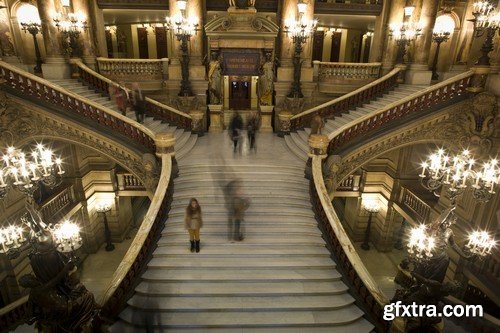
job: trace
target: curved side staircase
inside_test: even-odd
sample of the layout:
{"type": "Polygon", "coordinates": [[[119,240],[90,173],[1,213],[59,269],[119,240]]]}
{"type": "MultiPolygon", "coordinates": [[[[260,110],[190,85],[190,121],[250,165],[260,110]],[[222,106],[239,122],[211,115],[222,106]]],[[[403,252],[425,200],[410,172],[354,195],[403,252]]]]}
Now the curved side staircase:
{"type": "MultiPolygon", "coordinates": [[[[428,86],[418,85],[409,85],[401,84],[393,90],[374,100],[360,106],[355,109],[341,115],[326,120],[325,126],[321,133],[327,135],[344,125],[374,111],[401,99],[423,89],[428,88],[428,86]]],[[[285,136],[285,142],[292,152],[300,159],[305,162],[307,161],[309,149],[308,146],[308,137],[310,133],[310,128],[303,129],[285,136]]]]}
{"type": "MultiPolygon", "coordinates": [[[[152,117],[145,117],[144,124],[155,133],[164,132],[173,132],[176,140],[175,148],[177,160],[182,159],[194,146],[198,136],[175,126],[170,126],[170,125],[152,117]]],[[[113,100],[108,97],[101,94],[84,85],[76,79],[62,79],[60,80],[51,80],[51,82],[64,88],[74,93],[90,99],[96,103],[100,104],[113,110],[119,112],[113,100]]],[[[134,120],[136,119],[133,110],[128,109],[126,116],[134,120]]]]}
{"type": "Polygon", "coordinates": [[[257,137],[258,153],[243,149],[243,156],[234,155],[227,134],[208,134],[198,139],[196,146],[179,164],[180,174],[174,181],[174,198],[165,228],[140,283],[119,320],[112,328],[112,332],[138,332],[142,331],[173,332],[332,332],[353,333],[370,332],[374,326],[363,317],[364,313],[356,305],[331,258],[317,225],[309,198],[309,184],[303,177],[303,164],[290,153],[282,140],[271,134],[262,134],[257,137]],[[245,216],[245,238],[241,243],[228,240],[228,217],[222,187],[235,177],[243,180],[243,192],[253,201],[245,216]],[[201,205],[204,223],[201,233],[201,253],[190,253],[188,236],[183,224],[184,211],[191,197],[196,197],[201,205]]]}

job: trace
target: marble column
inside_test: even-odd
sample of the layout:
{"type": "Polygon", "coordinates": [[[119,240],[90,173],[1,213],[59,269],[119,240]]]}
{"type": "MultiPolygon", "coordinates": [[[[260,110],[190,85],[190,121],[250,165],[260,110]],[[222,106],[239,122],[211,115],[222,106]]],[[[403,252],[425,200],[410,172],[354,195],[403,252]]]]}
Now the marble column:
{"type": "Polygon", "coordinates": [[[106,36],[105,25],[103,13],[103,10],[99,8],[97,4],[97,0],[91,0],[87,1],[89,14],[88,19],[89,26],[93,27],[91,35],[94,39],[93,44],[94,42],[95,47],[94,51],[96,56],[101,57],[108,57],[106,36]]]}
{"type": "MultiPolygon", "coordinates": [[[[385,39],[385,47],[384,45],[381,58],[382,62],[382,74],[385,74],[389,72],[394,68],[396,55],[397,52],[396,47],[397,47],[395,41],[388,36],[388,28],[384,36],[381,36],[381,39],[385,39]]],[[[390,5],[386,27],[394,23],[401,23],[404,18],[404,8],[406,0],[393,0],[390,5]]]]}
{"type": "Polygon", "coordinates": [[[388,41],[386,41],[388,19],[391,6],[388,1],[384,1],[382,10],[380,14],[376,17],[375,21],[375,25],[374,32],[371,43],[369,55],[369,62],[382,62],[382,58],[384,54],[384,48],[388,41]]]}
{"type": "MultiPolygon", "coordinates": [[[[95,28],[93,20],[91,19],[89,3],[87,0],[72,0],[73,8],[74,13],[80,13],[87,19],[88,30],[84,31],[80,34],[78,42],[83,45],[82,56],[83,61],[92,69],[96,69],[96,57],[95,28]]],[[[102,28],[104,29],[104,25],[102,28]]]]}
{"type": "Polygon", "coordinates": [[[196,35],[191,37],[190,44],[190,64],[197,66],[202,65],[204,55],[203,54],[203,47],[204,31],[203,27],[205,23],[203,20],[203,10],[204,8],[202,0],[188,0],[188,4],[186,12],[187,17],[193,16],[197,18],[199,22],[199,30],[196,35]]]}
{"type": "Polygon", "coordinates": [[[432,75],[428,65],[431,45],[432,41],[432,33],[436,18],[439,5],[439,2],[434,0],[421,0],[417,6],[412,18],[411,18],[414,23],[422,26],[421,36],[416,39],[414,46],[413,60],[406,74],[406,82],[410,84],[430,84],[432,75]]]}
{"type": "Polygon", "coordinates": [[[53,13],[62,11],[59,1],[57,1],[57,5],[54,0],[37,0],[37,5],[39,14],[41,21],[41,26],[45,48],[46,54],[46,60],[44,64],[42,64],[42,70],[44,78],[49,79],[55,79],[70,78],[70,68],[65,58],[59,31],[55,26],[53,19],[53,13]]]}
{"type": "MultiPolygon", "coordinates": [[[[303,67],[308,68],[312,67],[312,63],[313,41],[313,36],[310,36],[304,44],[303,47],[302,57],[303,61],[303,67]]],[[[310,0],[307,4],[306,11],[304,14],[304,18],[308,20],[314,20],[314,6],[315,2],[314,0],[310,0]]]]}
{"type": "MultiPolygon", "coordinates": [[[[281,40],[280,50],[281,52],[279,56],[281,67],[292,67],[292,61],[294,50],[293,43],[291,39],[285,32],[285,23],[287,19],[295,19],[297,15],[297,0],[284,0],[282,6],[282,16],[280,20],[280,42],[281,40]]],[[[280,79],[279,75],[280,73],[278,71],[278,79],[280,79]]]]}

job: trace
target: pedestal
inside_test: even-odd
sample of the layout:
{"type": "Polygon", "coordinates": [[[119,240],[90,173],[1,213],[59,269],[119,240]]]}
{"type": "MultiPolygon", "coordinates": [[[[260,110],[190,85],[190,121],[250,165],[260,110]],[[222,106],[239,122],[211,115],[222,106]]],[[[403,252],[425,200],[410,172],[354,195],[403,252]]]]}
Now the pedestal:
{"type": "Polygon", "coordinates": [[[283,136],[290,133],[291,125],[291,119],[293,115],[288,111],[284,110],[278,115],[279,125],[278,131],[278,135],[282,137],[283,136]]]}
{"type": "Polygon", "coordinates": [[[275,106],[269,105],[271,106],[265,106],[261,105],[259,106],[260,110],[261,122],[259,131],[262,132],[271,132],[273,131],[272,126],[272,115],[274,107],[275,106]]]}
{"type": "Polygon", "coordinates": [[[430,85],[432,77],[432,71],[428,70],[428,66],[426,65],[411,65],[407,71],[406,72],[406,76],[405,83],[409,84],[424,85],[430,85]]]}
{"type": "Polygon", "coordinates": [[[61,57],[51,57],[46,59],[46,62],[42,64],[43,77],[48,80],[53,79],[66,79],[71,77],[71,70],[70,65],[65,58],[61,57]]]}
{"type": "Polygon", "coordinates": [[[191,127],[191,132],[200,136],[204,135],[204,112],[197,110],[193,110],[189,112],[189,116],[190,115],[192,120],[191,127]]]}
{"type": "Polygon", "coordinates": [[[223,125],[221,120],[222,112],[222,106],[221,104],[213,105],[208,105],[208,106],[210,114],[210,123],[209,132],[216,133],[221,132],[223,129],[223,125]]]}

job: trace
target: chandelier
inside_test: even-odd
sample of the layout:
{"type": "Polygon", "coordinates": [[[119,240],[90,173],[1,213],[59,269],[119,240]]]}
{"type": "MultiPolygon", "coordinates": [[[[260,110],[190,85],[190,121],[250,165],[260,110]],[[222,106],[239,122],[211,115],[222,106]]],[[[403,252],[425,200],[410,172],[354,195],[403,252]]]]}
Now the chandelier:
{"type": "Polygon", "coordinates": [[[193,16],[186,17],[187,0],[177,0],[177,5],[181,13],[170,17],[166,17],[166,28],[173,31],[176,36],[178,40],[183,41],[181,40],[185,39],[189,42],[191,36],[195,35],[199,29],[199,20],[197,17],[193,16]]]}
{"type": "Polygon", "coordinates": [[[45,148],[42,144],[38,144],[35,149],[31,153],[27,154],[13,147],[8,148],[2,158],[2,163],[0,166],[0,199],[6,196],[8,192],[11,188],[15,188],[25,194],[29,197],[33,197],[34,192],[39,188],[40,182],[48,186],[53,187],[59,184],[62,176],[65,172],[62,168],[62,159],[54,156],[53,152],[49,149],[45,148]]]}
{"type": "Polygon", "coordinates": [[[318,23],[318,20],[310,20],[303,18],[298,19],[300,20],[290,19],[285,20],[285,33],[290,36],[295,43],[299,43],[304,44],[307,40],[314,32],[318,23]]]}
{"type": "Polygon", "coordinates": [[[74,34],[77,38],[81,32],[88,29],[87,21],[85,15],[81,13],[70,13],[66,14],[59,12],[54,15],[53,20],[58,30],[70,34],[74,34]]]}
{"type": "Polygon", "coordinates": [[[443,148],[432,154],[421,164],[422,170],[419,176],[422,186],[439,197],[438,191],[441,187],[445,187],[447,195],[454,204],[456,198],[468,189],[472,190],[474,199],[480,202],[486,202],[495,194],[494,189],[500,178],[500,171],[497,159],[491,159],[480,166],[476,162],[468,150],[454,156],[448,155],[443,148]]]}
{"type": "Polygon", "coordinates": [[[474,37],[481,37],[486,33],[486,37],[481,48],[481,56],[476,63],[477,65],[488,66],[490,65],[490,59],[488,55],[494,48],[493,41],[494,37],[500,26],[500,11],[494,8],[496,7],[488,1],[476,1],[473,5],[473,19],[469,20],[473,22],[474,26],[474,37]]]}

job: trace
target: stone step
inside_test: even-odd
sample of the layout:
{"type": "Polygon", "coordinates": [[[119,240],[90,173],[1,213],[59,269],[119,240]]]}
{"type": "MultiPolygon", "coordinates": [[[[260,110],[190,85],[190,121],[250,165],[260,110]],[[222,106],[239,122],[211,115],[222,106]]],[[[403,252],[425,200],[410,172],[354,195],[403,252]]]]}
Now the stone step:
{"type": "Polygon", "coordinates": [[[128,304],[133,307],[161,312],[175,312],[179,313],[186,312],[213,311],[226,311],[230,312],[241,311],[297,311],[320,310],[330,310],[339,309],[350,305],[355,301],[350,295],[346,294],[336,295],[336,297],[332,297],[328,295],[316,296],[304,295],[306,296],[273,296],[269,297],[261,296],[222,296],[198,297],[195,294],[190,297],[184,297],[172,296],[164,297],[153,295],[136,295],[128,301],[128,304]]]}
{"type": "MultiPolygon", "coordinates": [[[[261,311],[233,311],[229,312],[225,311],[218,312],[198,311],[194,313],[186,312],[182,313],[156,312],[154,315],[157,325],[166,328],[196,328],[241,327],[284,327],[310,325],[316,326],[335,325],[341,325],[351,323],[359,319],[363,316],[363,312],[358,308],[352,304],[339,309],[311,311],[269,311],[265,310],[261,311]]],[[[137,325],[144,325],[144,320],[148,315],[147,311],[127,307],[120,315],[121,319],[137,325]]]]}
{"type": "MultiPolygon", "coordinates": [[[[280,235],[287,236],[321,236],[319,229],[307,228],[307,231],[303,230],[278,228],[274,229],[270,228],[266,229],[259,226],[255,227],[245,222],[245,237],[250,239],[257,238],[260,236],[265,237],[270,237],[274,236],[279,237],[280,235]]],[[[214,237],[219,236],[223,237],[228,236],[228,228],[212,227],[208,225],[202,228],[203,232],[203,237],[214,237]]],[[[171,237],[181,236],[182,237],[188,233],[184,228],[183,223],[178,223],[179,228],[177,229],[164,230],[161,235],[168,238],[171,237]]]]}
{"type": "MultiPolygon", "coordinates": [[[[303,207],[306,209],[310,209],[310,204],[309,199],[304,197],[304,193],[297,192],[297,196],[288,196],[284,193],[274,193],[269,190],[265,190],[259,193],[257,199],[253,193],[250,197],[249,193],[244,193],[252,199],[251,204],[254,207],[276,206],[286,208],[289,204],[299,207],[303,207]]],[[[195,196],[204,210],[207,207],[217,207],[223,210],[226,210],[226,205],[230,205],[230,198],[226,201],[223,195],[218,195],[207,193],[206,192],[195,196]]],[[[193,194],[187,194],[185,195],[176,195],[171,207],[185,209],[191,199],[193,194]]]]}
{"type": "Polygon", "coordinates": [[[245,164],[239,164],[235,166],[224,164],[201,164],[197,165],[187,164],[183,164],[182,173],[183,174],[206,172],[224,173],[238,171],[262,172],[266,173],[273,172],[277,173],[292,172],[303,172],[303,167],[294,165],[273,165],[250,163],[245,164]]]}
{"type": "MultiPolygon", "coordinates": [[[[282,225],[295,224],[299,225],[304,224],[310,224],[316,226],[317,222],[314,217],[298,216],[293,215],[287,216],[278,215],[276,216],[265,216],[251,215],[245,214],[245,221],[249,224],[258,225],[263,224],[261,225],[275,224],[282,225]]],[[[203,222],[215,225],[220,224],[227,223],[227,213],[222,213],[216,215],[208,214],[203,216],[203,222]]],[[[169,216],[167,222],[167,223],[176,223],[180,221],[184,221],[184,215],[180,215],[176,216],[169,216]]]]}
{"type": "MultiPolygon", "coordinates": [[[[230,328],[221,327],[213,328],[171,328],[167,331],[170,333],[183,333],[187,332],[192,333],[305,333],[357,333],[370,332],[373,330],[374,326],[365,319],[362,318],[351,323],[340,326],[317,326],[303,325],[299,327],[272,327],[230,328]]],[[[136,333],[138,328],[130,324],[120,320],[110,328],[110,332],[115,333],[136,333]]],[[[165,332],[163,329],[161,332],[165,332]]]]}
{"type": "Polygon", "coordinates": [[[192,296],[205,297],[212,296],[217,297],[230,295],[239,297],[252,296],[283,296],[287,295],[302,296],[322,295],[332,299],[336,298],[331,296],[344,294],[351,299],[351,296],[347,294],[348,288],[341,280],[325,281],[303,281],[269,282],[265,281],[257,282],[229,282],[221,280],[222,281],[213,281],[201,282],[195,281],[186,283],[180,282],[162,282],[142,281],[135,289],[136,293],[145,296],[178,296],[187,297],[192,296]]]}
{"type": "MultiPolygon", "coordinates": [[[[267,216],[271,217],[274,215],[285,215],[284,209],[281,207],[275,207],[257,206],[250,204],[249,208],[245,211],[245,216],[267,216]]],[[[314,214],[311,209],[305,210],[307,209],[292,207],[288,207],[286,210],[286,215],[294,215],[301,216],[314,217],[314,214]]],[[[203,208],[203,215],[213,215],[215,216],[226,215],[226,211],[222,207],[218,206],[211,206],[203,207],[201,203],[200,204],[203,208]]],[[[179,215],[184,216],[185,212],[185,207],[175,207],[170,210],[169,215],[171,217],[177,216],[179,215]]]]}
{"type": "Polygon", "coordinates": [[[196,269],[173,268],[166,270],[153,268],[146,270],[142,276],[142,281],[157,282],[183,282],[187,283],[198,282],[205,282],[210,281],[220,283],[238,282],[247,283],[262,282],[266,283],[287,282],[309,282],[313,283],[329,281],[339,281],[342,277],[338,271],[330,267],[326,268],[311,268],[295,267],[290,269],[255,268],[250,270],[244,270],[240,268],[226,269],[210,268],[206,268],[201,271],[196,269]]]}
{"type": "Polygon", "coordinates": [[[178,161],[185,157],[193,147],[194,147],[197,140],[197,135],[191,134],[188,139],[183,146],[178,146],[180,145],[175,144],[174,148],[176,152],[176,158],[178,161]]]}
{"type": "Polygon", "coordinates": [[[289,147],[293,154],[295,156],[299,159],[305,163],[306,162],[307,162],[308,157],[294,142],[290,135],[287,135],[283,138],[285,138],[285,142],[288,147],[289,147]]]}
{"type": "MultiPolygon", "coordinates": [[[[308,181],[302,178],[296,179],[296,176],[290,174],[290,178],[286,180],[288,181],[263,179],[259,178],[242,182],[242,188],[245,190],[255,190],[257,194],[259,190],[267,191],[267,188],[275,189],[282,186],[281,192],[293,189],[302,189],[301,194],[305,194],[303,192],[304,186],[307,186],[308,181]]],[[[192,194],[194,189],[207,193],[223,193],[223,188],[229,183],[228,179],[206,179],[198,180],[195,182],[187,180],[182,176],[180,176],[174,180],[175,194],[183,193],[183,190],[188,191],[192,194]]],[[[307,197],[310,196],[306,193],[307,197]]]]}
{"type": "MultiPolygon", "coordinates": [[[[324,240],[318,235],[307,235],[285,234],[286,233],[278,234],[261,234],[257,235],[245,233],[245,238],[243,242],[246,244],[254,244],[263,246],[267,246],[269,244],[284,245],[294,243],[302,245],[317,244],[323,244],[324,240]]],[[[187,231],[182,235],[170,235],[167,237],[163,237],[158,240],[158,244],[171,245],[188,244],[188,240],[189,240],[187,231]]],[[[202,247],[206,244],[223,244],[230,243],[227,238],[227,235],[205,235],[202,228],[200,237],[201,239],[202,247]]]]}
{"type": "MultiPolygon", "coordinates": [[[[255,256],[275,254],[275,255],[280,256],[286,255],[288,256],[301,255],[305,256],[310,255],[325,256],[330,256],[329,252],[324,245],[295,245],[291,246],[286,244],[284,245],[271,245],[264,247],[254,245],[243,242],[236,243],[216,244],[203,244],[203,252],[197,253],[196,256],[210,256],[214,255],[231,256],[246,255],[250,254],[255,256]]],[[[193,254],[187,251],[187,243],[176,246],[160,246],[155,249],[154,256],[187,255],[191,255],[193,254]]]]}

